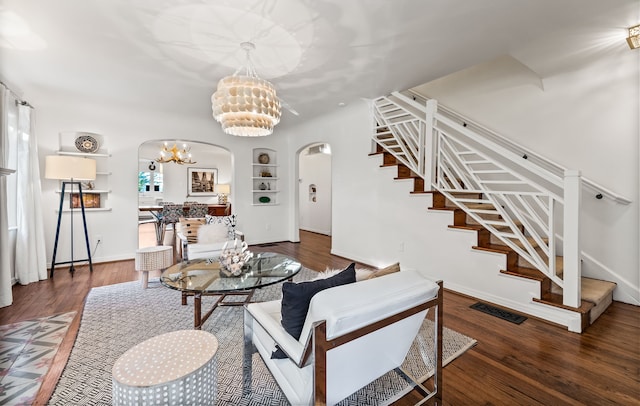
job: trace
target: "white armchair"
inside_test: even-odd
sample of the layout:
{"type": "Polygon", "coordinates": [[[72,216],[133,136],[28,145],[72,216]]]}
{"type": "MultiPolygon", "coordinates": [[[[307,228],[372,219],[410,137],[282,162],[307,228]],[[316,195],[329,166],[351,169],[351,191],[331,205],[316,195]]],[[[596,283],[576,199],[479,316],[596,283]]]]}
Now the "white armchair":
{"type": "Polygon", "coordinates": [[[219,256],[226,242],[236,239],[244,241],[244,234],[235,229],[236,223],[235,215],[229,216],[208,216],[205,218],[184,218],[179,221],[177,234],[180,244],[181,254],[183,260],[191,260],[201,258],[211,258],[219,256]]]}
{"type": "MultiPolygon", "coordinates": [[[[437,306],[434,340],[434,358],[436,362],[434,378],[434,390],[425,396],[441,399],[442,379],[442,282],[433,283],[415,271],[402,271],[390,275],[322,290],[312,297],[302,331],[298,340],[285,331],[281,324],[281,300],[245,305],[244,322],[244,341],[243,382],[245,394],[251,389],[251,359],[253,353],[258,352],[289,401],[293,405],[327,404],[333,405],[389,371],[400,368],[430,307],[437,306]],[[287,356],[283,359],[272,359],[271,355],[277,345],[287,356]]],[[[399,371],[404,378],[409,377],[399,371]]]]}

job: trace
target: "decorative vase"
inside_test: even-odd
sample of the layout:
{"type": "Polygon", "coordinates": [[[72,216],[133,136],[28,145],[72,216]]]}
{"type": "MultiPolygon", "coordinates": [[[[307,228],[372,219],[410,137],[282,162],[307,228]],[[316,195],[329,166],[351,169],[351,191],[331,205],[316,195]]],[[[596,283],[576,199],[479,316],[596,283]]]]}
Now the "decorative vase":
{"type": "Polygon", "coordinates": [[[263,181],[259,186],[259,189],[262,190],[266,190],[267,188],[267,187],[263,181]]]}
{"type": "Polygon", "coordinates": [[[219,258],[221,272],[228,276],[240,276],[242,273],[242,269],[245,264],[254,255],[248,249],[247,243],[243,241],[241,244],[238,244],[238,239],[235,239],[232,247],[228,247],[229,242],[226,242],[223,248],[219,258]]]}

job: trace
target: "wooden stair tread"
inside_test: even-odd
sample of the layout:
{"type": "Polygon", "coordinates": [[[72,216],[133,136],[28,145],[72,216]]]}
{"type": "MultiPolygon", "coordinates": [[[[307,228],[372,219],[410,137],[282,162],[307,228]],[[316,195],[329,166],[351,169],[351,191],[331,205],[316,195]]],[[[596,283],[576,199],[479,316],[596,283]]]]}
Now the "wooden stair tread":
{"type": "Polygon", "coordinates": [[[472,210],[496,210],[494,205],[490,203],[476,203],[464,204],[463,202],[463,205],[472,210]]]}
{"type": "Polygon", "coordinates": [[[467,224],[465,225],[449,225],[448,228],[459,229],[466,230],[477,231],[484,230],[484,227],[483,227],[479,225],[467,224]]]}
{"type": "Polygon", "coordinates": [[[607,281],[584,277],[582,277],[581,282],[581,293],[582,299],[594,303],[598,303],[605,297],[613,292],[617,285],[616,283],[607,281]]]}
{"type": "MultiPolygon", "coordinates": [[[[536,240],[532,237],[528,237],[527,239],[531,245],[535,248],[539,246],[536,240]]],[[[513,239],[512,242],[514,242],[519,247],[524,249],[524,243],[520,240],[513,239]]],[[[544,238],[542,239],[545,244],[548,244],[548,238],[544,238]]]]}
{"type": "MultiPolygon", "coordinates": [[[[617,285],[616,283],[607,281],[585,277],[581,277],[581,296],[582,300],[592,303],[596,305],[609,297],[617,285]]],[[[562,290],[555,285],[552,289],[552,293],[561,295],[562,290]]]]}
{"type": "Polygon", "coordinates": [[[500,270],[501,273],[525,278],[539,281],[543,281],[548,278],[541,272],[536,269],[529,268],[523,267],[515,267],[509,270],[500,270]]]}
{"type": "Polygon", "coordinates": [[[562,295],[554,293],[546,293],[541,299],[533,298],[533,301],[568,310],[578,312],[582,314],[587,314],[594,307],[593,303],[582,300],[581,302],[581,306],[577,308],[567,306],[563,304],[563,299],[562,295]]]}
{"type": "Polygon", "coordinates": [[[494,244],[489,244],[486,246],[472,246],[473,249],[499,253],[505,253],[505,254],[513,252],[513,250],[507,246],[494,244]]]}
{"type": "Polygon", "coordinates": [[[431,207],[427,208],[430,210],[443,211],[453,211],[460,210],[459,208],[455,207],[450,207],[446,206],[448,207],[431,207]]]}

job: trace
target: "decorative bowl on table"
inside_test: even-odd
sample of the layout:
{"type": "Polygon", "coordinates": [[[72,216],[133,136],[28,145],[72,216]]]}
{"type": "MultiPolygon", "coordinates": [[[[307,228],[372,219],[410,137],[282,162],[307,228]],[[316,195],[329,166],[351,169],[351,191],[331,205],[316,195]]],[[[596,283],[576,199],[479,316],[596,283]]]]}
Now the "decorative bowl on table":
{"type": "Polygon", "coordinates": [[[225,244],[219,257],[220,269],[223,274],[227,276],[239,276],[243,273],[243,268],[247,261],[253,257],[253,254],[248,249],[247,243],[243,241],[239,244],[237,239],[235,239],[232,246],[230,246],[229,242],[225,243],[225,244]]]}

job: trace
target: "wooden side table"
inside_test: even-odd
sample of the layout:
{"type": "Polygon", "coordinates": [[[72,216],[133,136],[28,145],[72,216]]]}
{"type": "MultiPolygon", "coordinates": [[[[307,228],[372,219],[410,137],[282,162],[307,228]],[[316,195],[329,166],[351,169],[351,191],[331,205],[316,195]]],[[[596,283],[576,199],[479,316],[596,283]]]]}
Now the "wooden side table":
{"type": "Polygon", "coordinates": [[[212,333],[198,330],[179,330],[154,337],[134,346],[119,357],[112,369],[112,404],[118,406],[177,405],[214,405],[217,389],[217,370],[216,355],[218,347],[218,340],[212,333]]]}
{"type": "Polygon", "coordinates": [[[173,247],[169,246],[153,246],[151,247],[141,248],[136,251],[135,264],[135,269],[142,272],[141,281],[143,288],[146,289],[148,285],[148,277],[149,271],[158,270],[163,270],[173,265],[173,247]]]}

